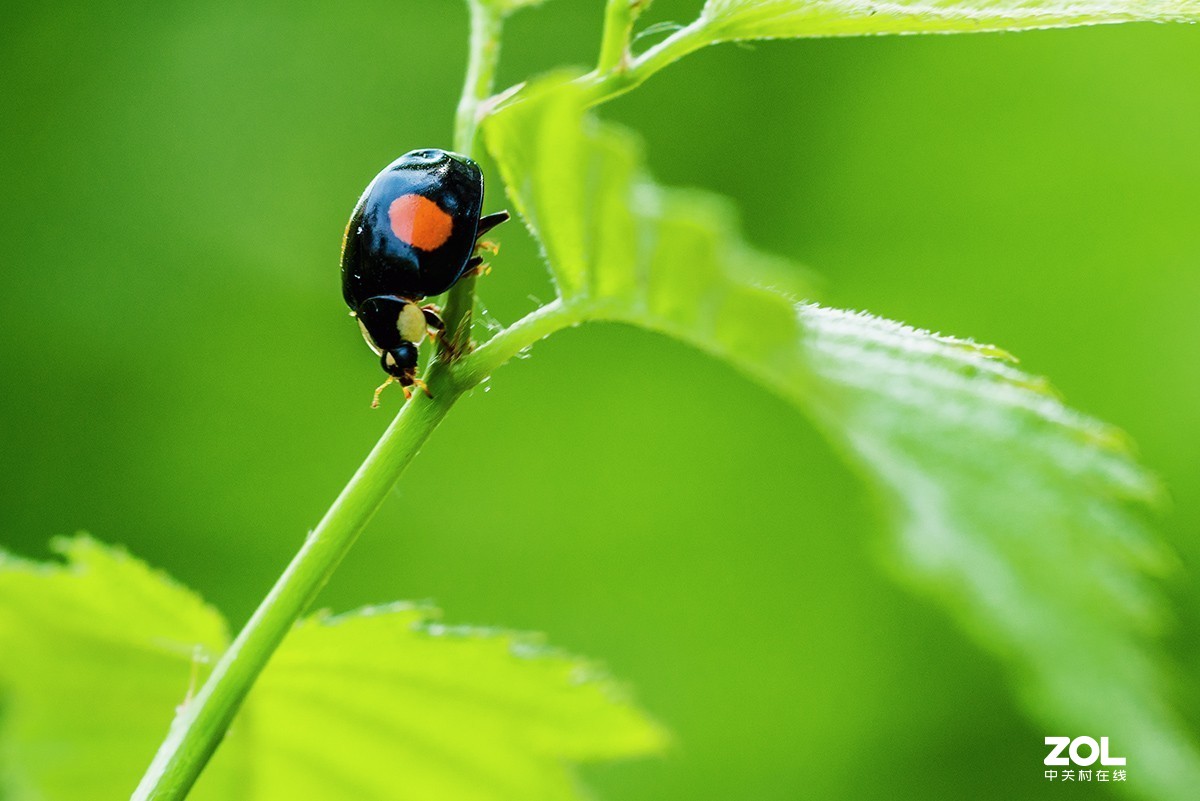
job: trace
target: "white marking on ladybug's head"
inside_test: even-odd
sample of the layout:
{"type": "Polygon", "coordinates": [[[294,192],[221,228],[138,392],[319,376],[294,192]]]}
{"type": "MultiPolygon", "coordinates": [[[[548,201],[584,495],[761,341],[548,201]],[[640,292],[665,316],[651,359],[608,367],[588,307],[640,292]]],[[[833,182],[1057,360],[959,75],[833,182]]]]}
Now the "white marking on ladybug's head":
{"type": "Polygon", "coordinates": [[[397,323],[397,330],[403,340],[416,344],[420,343],[426,335],[428,328],[423,311],[415,303],[405,303],[398,316],[397,323]]]}

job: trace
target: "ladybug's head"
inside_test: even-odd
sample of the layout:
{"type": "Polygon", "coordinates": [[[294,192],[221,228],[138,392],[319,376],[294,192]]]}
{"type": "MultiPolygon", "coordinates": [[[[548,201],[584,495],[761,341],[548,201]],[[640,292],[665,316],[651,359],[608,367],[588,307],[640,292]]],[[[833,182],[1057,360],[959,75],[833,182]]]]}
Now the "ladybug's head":
{"type": "Polygon", "coordinates": [[[385,351],[381,354],[381,365],[388,374],[398,379],[402,386],[410,386],[413,382],[417,366],[418,356],[418,350],[416,345],[407,341],[402,341],[395,347],[385,351]]]}
{"type": "Polygon", "coordinates": [[[411,385],[416,374],[418,359],[418,346],[426,337],[429,323],[424,310],[412,301],[393,296],[375,296],[364,301],[354,312],[368,346],[379,356],[381,366],[388,375],[399,380],[405,386],[411,385]]]}

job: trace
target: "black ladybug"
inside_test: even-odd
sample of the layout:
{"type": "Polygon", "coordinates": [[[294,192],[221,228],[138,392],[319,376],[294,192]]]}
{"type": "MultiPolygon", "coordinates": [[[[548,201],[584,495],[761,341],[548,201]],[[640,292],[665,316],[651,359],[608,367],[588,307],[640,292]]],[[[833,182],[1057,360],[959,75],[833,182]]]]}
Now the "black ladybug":
{"type": "Polygon", "coordinates": [[[409,398],[412,384],[429,391],[416,376],[417,346],[428,333],[436,335],[445,329],[436,306],[419,304],[424,298],[444,293],[465,274],[482,266],[479,237],[510,217],[505,211],[481,217],[484,189],[482,171],[471,158],[439,149],[412,150],[386,167],[372,180],[357,203],[346,228],[341,259],[343,297],[361,326],[366,342],[379,357],[388,379],[377,391],[372,405],[377,407],[379,394],[391,381],[398,380],[409,398]]]}

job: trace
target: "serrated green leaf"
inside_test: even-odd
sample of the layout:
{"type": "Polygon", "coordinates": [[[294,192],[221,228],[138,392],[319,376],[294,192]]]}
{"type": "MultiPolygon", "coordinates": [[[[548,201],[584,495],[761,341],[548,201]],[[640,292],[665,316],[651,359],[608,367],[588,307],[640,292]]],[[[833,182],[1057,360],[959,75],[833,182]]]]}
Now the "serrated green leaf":
{"type": "MultiPolygon", "coordinates": [[[[0,728],[0,796],[8,800],[126,798],[155,752],[177,708],[227,642],[223,620],[193,594],[119,551],[104,547],[85,537],[55,542],[55,549],[67,558],[67,564],[36,564],[0,555],[0,694],[5,700],[0,728]]],[[[197,798],[232,798],[232,764],[215,764],[197,798]]]]}
{"type": "MultiPolygon", "coordinates": [[[[189,798],[258,801],[345,799],[376,801],[440,798],[504,801],[583,798],[570,769],[572,763],[643,755],[663,748],[665,733],[637,711],[616,685],[588,663],[547,649],[531,636],[500,631],[444,627],[434,621],[435,610],[400,605],[302,622],[274,656],[220,750],[189,798]]],[[[10,801],[75,801],[127,797],[156,749],[175,710],[197,679],[195,654],[218,654],[227,640],[219,616],[192,594],[123,554],[82,538],[61,545],[67,565],[42,565],[10,559],[0,561],[0,683],[6,710],[0,722],[0,796],[10,801]]]]}
{"type": "Polygon", "coordinates": [[[1004,658],[1013,669],[1016,690],[1049,735],[1090,733],[1119,741],[1138,777],[1125,787],[1148,798],[1191,799],[1200,783],[1200,760],[1191,735],[1173,711],[1153,637],[1163,618],[1162,600],[1151,576],[1170,565],[1169,551],[1128,504],[1152,500],[1156,484],[1133,460],[1119,431],[1072,411],[999,349],[913,329],[879,318],[795,302],[803,288],[780,265],[739,243],[728,206],[703,193],[661,189],[647,179],[631,136],[586,114],[587,90],[559,76],[485,122],[487,139],[516,205],[539,241],[574,319],[614,320],[668,333],[729,362],[810,413],[881,497],[888,524],[887,563],[904,581],[935,599],[981,644],[1004,658]]]}
{"type": "Polygon", "coordinates": [[[700,21],[711,41],[907,33],[953,33],[1032,29],[1143,21],[1164,22],[1195,21],[1200,18],[1200,0],[1083,0],[1076,2],[1057,0],[897,0],[888,3],[876,0],[707,0],[700,21]]]}
{"type": "Polygon", "coordinates": [[[431,610],[400,606],[301,624],[276,655],[255,693],[252,724],[256,735],[273,745],[258,764],[263,783],[272,788],[270,795],[256,795],[255,799],[340,798],[352,787],[356,799],[573,799],[580,797],[569,766],[573,762],[636,756],[661,749],[664,734],[636,711],[613,684],[583,662],[547,650],[531,638],[500,631],[446,628],[431,620],[431,610]]]}

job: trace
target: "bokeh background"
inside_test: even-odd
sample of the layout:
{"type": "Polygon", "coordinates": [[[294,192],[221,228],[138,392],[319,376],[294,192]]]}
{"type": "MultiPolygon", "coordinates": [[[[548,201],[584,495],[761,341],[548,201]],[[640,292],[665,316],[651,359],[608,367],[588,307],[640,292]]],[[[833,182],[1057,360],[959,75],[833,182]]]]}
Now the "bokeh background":
{"type": "MultiPolygon", "coordinates": [[[[362,187],[385,163],[412,147],[447,146],[465,58],[466,13],[458,4],[365,0],[347,4],[123,2],[8,5],[0,32],[0,320],[0,546],[40,558],[50,537],[85,529],[166,569],[241,623],[387,424],[399,393],[379,412],[367,408],[379,371],[341,302],[336,259],[345,220],[362,187]]],[[[545,631],[552,642],[605,661],[678,738],[666,758],[587,769],[601,799],[1059,798],[1041,777],[1044,730],[1016,708],[1006,672],[930,606],[893,586],[876,560],[879,523],[869,495],[801,416],[727,368],[668,340],[616,326],[568,330],[464,400],[428,444],[320,600],[333,610],[400,598],[434,598],[450,620],[545,631]]],[[[1172,587],[1178,618],[1169,642],[1184,674],[1196,662],[1199,626],[1192,584],[1200,509],[1200,147],[1200,27],[1139,25],[1031,33],[809,41],[714,48],[690,57],[602,112],[642,132],[653,172],[666,183],[711,188],[737,199],[749,241],[813,267],[825,301],[1003,345],[1056,383],[1073,405],[1126,428],[1171,490],[1162,523],[1185,557],[1172,587]]],[[[594,62],[603,5],[599,0],[554,0],[509,22],[500,73],[501,86],[557,65],[594,62]]],[[[552,294],[532,245],[516,223],[480,292],[490,318],[509,322],[552,294]]],[[[659,0],[649,20],[689,20],[699,3],[659,0]]],[[[1195,720],[1195,690],[1180,686],[1180,702],[1195,720]]],[[[505,205],[493,181],[489,209],[505,205]]]]}

